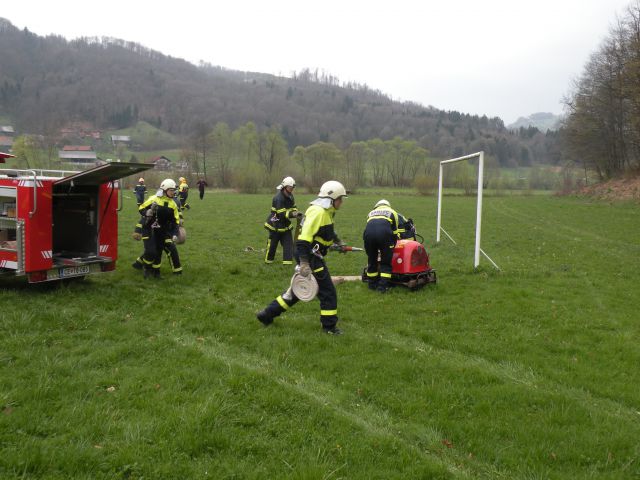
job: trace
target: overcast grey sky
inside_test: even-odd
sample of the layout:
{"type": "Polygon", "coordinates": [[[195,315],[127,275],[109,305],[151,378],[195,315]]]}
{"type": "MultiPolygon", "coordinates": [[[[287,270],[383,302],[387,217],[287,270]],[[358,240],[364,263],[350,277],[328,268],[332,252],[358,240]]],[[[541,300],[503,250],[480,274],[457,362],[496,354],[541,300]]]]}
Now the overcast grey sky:
{"type": "Polygon", "coordinates": [[[168,2],[141,0],[114,0],[104,3],[70,0],[51,1],[18,0],[3,2],[0,15],[20,27],[41,35],[58,34],[70,39],[82,36],[110,36],[136,42],[158,51],[196,63],[201,60],[231,69],[289,75],[306,67],[323,70],[345,81],[354,81],[382,91],[398,100],[409,100],[447,110],[501,117],[507,124],[535,112],[562,113],[562,97],[570,91],[571,81],[580,75],[585,63],[607,35],[609,28],[633,0],[539,0],[535,2],[512,0],[415,0],[326,0],[313,2],[302,0],[231,0],[225,1],[187,0],[168,2]]]}

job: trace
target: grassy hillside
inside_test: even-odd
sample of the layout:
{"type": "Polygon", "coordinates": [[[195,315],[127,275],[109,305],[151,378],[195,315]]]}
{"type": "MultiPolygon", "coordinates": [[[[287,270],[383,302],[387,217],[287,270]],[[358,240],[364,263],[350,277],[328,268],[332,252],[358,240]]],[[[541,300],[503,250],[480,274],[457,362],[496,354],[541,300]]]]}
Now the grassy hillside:
{"type": "MultiPolygon", "coordinates": [[[[317,303],[299,304],[269,328],[262,328],[253,315],[286,288],[292,268],[262,263],[266,234],[262,227],[271,197],[208,193],[186,213],[189,239],[180,249],[186,272],[174,279],[165,265],[161,281],[145,281],[129,265],[142,248],[129,237],[137,214],[130,194],[121,219],[119,268],[114,272],[65,286],[42,288],[9,285],[0,290],[0,418],[0,478],[212,478],[369,479],[373,478],[540,479],[615,479],[639,477],[640,404],[637,338],[639,227],[636,207],[627,204],[611,205],[545,196],[486,198],[482,248],[502,267],[498,273],[484,261],[478,273],[472,270],[474,199],[448,196],[442,224],[459,243],[434,246],[435,199],[396,194],[388,198],[399,211],[414,218],[426,241],[440,283],[415,293],[399,288],[382,297],[358,282],[338,285],[341,338],[321,334],[317,303]]],[[[335,217],[342,238],[360,246],[363,219],[378,196],[352,195],[335,217]]],[[[366,260],[361,253],[328,257],[332,274],[359,274],[366,260]]],[[[297,205],[304,205],[313,197],[300,194],[297,205]]]]}
{"type": "Polygon", "coordinates": [[[139,145],[138,149],[142,148],[146,150],[155,150],[165,148],[172,148],[180,145],[182,141],[177,137],[154,126],[144,121],[139,121],[132,127],[109,132],[105,135],[108,139],[112,135],[125,135],[130,136],[134,144],[139,145]]]}

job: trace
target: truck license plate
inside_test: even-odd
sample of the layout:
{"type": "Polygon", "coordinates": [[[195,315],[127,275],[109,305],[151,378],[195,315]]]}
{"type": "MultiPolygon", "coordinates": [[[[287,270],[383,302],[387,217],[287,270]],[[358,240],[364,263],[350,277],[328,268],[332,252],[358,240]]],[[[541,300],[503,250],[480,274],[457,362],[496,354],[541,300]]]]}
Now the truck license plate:
{"type": "Polygon", "coordinates": [[[84,266],[80,266],[60,268],[59,271],[60,278],[77,276],[81,275],[85,275],[90,273],[90,268],[89,264],[84,266]]]}

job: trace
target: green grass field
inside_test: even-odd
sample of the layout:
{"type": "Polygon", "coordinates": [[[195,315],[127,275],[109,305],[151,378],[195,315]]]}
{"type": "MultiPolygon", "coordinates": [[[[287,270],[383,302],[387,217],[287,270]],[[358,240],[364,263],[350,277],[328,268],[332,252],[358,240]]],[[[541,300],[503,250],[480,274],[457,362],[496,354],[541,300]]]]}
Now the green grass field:
{"type": "MultiPolygon", "coordinates": [[[[446,197],[442,225],[460,243],[434,246],[436,199],[397,194],[388,198],[397,210],[415,220],[438,274],[438,284],[413,293],[398,287],[386,295],[374,294],[358,281],[338,285],[341,338],[321,334],[318,302],[297,305],[266,329],[253,316],[286,287],[292,268],[262,263],[266,232],[261,227],[270,207],[270,195],[207,194],[201,202],[194,193],[186,217],[189,239],[180,249],[185,271],[181,278],[172,278],[165,263],[161,281],[146,280],[129,266],[142,247],[129,237],[136,219],[134,199],[128,197],[121,220],[119,267],[117,271],[66,285],[44,287],[4,285],[0,292],[0,478],[68,479],[432,479],[640,479],[640,351],[639,294],[640,225],[637,205],[597,203],[549,196],[486,197],[483,224],[483,248],[502,269],[499,273],[484,259],[478,272],[473,271],[475,198],[446,197]]],[[[350,196],[336,216],[337,229],[346,242],[360,246],[364,219],[377,197],[364,194],[350,196]]],[[[358,275],[366,262],[363,253],[331,254],[327,260],[333,274],[358,275]]],[[[297,205],[304,205],[314,197],[300,194],[297,205]]]]}

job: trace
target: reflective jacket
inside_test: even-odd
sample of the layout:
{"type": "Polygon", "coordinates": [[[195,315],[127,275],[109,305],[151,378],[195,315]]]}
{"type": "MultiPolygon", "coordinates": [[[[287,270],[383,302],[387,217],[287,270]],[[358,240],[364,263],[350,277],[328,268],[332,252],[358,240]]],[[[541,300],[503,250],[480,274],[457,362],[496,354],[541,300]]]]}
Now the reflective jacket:
{"type": "Polygon", "coordinates": [[[381,205],[368,213],[367,219],[367,226],[371,225],[376,227],[387,226],[395,237],[399,237],[401,228],[400,227],[401,222],[399,217],[401,217],[396,211],[389,206],[381,205]]]}
{"type": "Polygon", "coordinates": [[[178,228],[180,221],[179,209],[175,201],[171,198],[163,196],[152,195],[139,207],[139,211],[143,219],[142,225],[144,229],[152,228],[152,224],[156,223],[158,228],[164,233],[171,235],[177,234],[178,228]],[[146,212],[150,209],[154,210],[154,214],[148,217],[146,212]]]}
{"type": "Polygon", "coordinates": [[[291,223],[290,216],[295,212],[297,213],[298,210],[295,204],[294,195],[286,196],[281,189],[272,199],[272,204],[271,211],[264,225],[267,230],[281,232],[290,230],[294,227],[291,223]]]}
{"type": "Polygon", "coordinates": [[[187,183],[183,182],[179,185],[178,189],[178,193],[179,197],[182,201],[183,205],[186,202],[183,202],[187,199],[188,195],[189,187],[187,183]]]}
{"type": "Polygon", "coordinates": [[[335,243],[339,243],[339,239],[334,230],[334,224],[333,220],[336,211],[333,207],[325,208],[319,205],[312,205],[306,210],[304,220],[303,218],[301,231],[296,242],[297,253],[300,258],[308,259],[311,254],[316,251],[323,256],[326,255],[330,246],[335,243]]]}

